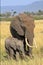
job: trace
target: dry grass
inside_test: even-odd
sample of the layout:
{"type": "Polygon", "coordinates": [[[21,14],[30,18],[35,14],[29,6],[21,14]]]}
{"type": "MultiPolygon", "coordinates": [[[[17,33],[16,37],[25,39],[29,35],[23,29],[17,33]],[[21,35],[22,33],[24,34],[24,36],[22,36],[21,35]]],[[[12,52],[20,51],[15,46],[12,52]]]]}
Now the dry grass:
{"type": "Polygon", "coordinates": [[[6,43],[4,43],[6,38],[11,35],[9,29],[10,25],[10,21],[6,22],[7,21],[2,22],[4,21],[0,22],[0,42],[1,40],[0,45],[0,50],[1,48],[0,53],[0,61],[1,65],[43,65],[43,51],[40,51],[43,50],[43,24],[43,20],[35,20],[35,26],[34,33],[35,37],[34,37],[36,41],[37,45],[37,50],[35,47],[33,50],[34,58],[32,59],[31,60],[28,56],[28,59],[24,60],[26,61],[22,60],[16,61],[12,59],[10,60],[9,60],[4,57],[6,54],[4,44],[6,43]],[[41,48],[42,48],[42,49],[41,49],[41,48]]]}

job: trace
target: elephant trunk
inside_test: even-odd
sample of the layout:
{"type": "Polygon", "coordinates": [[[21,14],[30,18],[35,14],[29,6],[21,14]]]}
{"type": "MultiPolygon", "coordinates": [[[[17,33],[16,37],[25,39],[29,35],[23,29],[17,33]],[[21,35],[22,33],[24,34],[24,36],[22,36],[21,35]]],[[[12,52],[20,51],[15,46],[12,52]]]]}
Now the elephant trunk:
{"type": "Polygon", "coordinates": [[[35,48],[33,47],[37,48],[36,42],[34,38],[34,44],[36,45],[32,46],[28,43],[27,38],[25,38],[26,45],[32,48],[35,48]]]}

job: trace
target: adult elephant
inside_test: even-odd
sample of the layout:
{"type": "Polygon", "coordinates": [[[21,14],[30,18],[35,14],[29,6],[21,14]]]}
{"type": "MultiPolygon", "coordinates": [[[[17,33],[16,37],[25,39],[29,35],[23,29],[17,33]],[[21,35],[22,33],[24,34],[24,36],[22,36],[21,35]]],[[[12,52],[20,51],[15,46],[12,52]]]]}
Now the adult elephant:
{"type": "Polygon", "coordinates": [[[35,25],[34,24],[34,20],[32,16],[31,15],[23,14],[25,13],[21,14],[17,15],[19,16],[15,16],[14,20],[11,22],[10,27],[10,31],[13,37],[16,38],[23,40],[24,40],[24,48],[26,54],[30,56],[32,56],[32,51],[33,43],[34,33],[34,29],[35,25]],[[25,43],[27,43],[27,51],[26,48],[26,44],[25,43]]]}

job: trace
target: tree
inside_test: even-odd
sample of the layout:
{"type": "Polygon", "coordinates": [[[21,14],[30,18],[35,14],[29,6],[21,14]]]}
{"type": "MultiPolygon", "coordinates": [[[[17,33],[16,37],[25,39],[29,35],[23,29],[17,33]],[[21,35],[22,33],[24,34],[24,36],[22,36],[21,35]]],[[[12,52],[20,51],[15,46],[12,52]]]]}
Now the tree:
{"type": "Polygon", "coordinates": [[[36,13],[39,15],[43,15],[43,11],[41,10],[40,10],[36,13]]]}
{"type": "Polygon", "coordinates": [[[13,17],[16,13],[16,12],[15,10],[13,13],[13,17]]]}
{"type": "Polygon", "coordinates": [[[12,15],[13,17],[16,13],[17,12],[12,9],[12,15]]]}

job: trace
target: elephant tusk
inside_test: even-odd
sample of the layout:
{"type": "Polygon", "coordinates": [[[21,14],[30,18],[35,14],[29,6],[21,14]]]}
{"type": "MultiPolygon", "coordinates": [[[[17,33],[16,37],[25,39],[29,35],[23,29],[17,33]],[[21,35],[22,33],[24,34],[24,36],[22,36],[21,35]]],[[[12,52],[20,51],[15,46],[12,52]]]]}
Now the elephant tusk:
{"type": "Polygon", "coordinates": [[[34,39],[35,45],[36,46],[31,46],[32,45],[28,44],[27,39],[26,37],[25,39],[27,46],[29,46],[31,48],[32,48],[36,47],[37,49],[36,42],[34,39]]]}
{"type": "Polygon", "coordinates": [[[33,45],[32,47],[29,43],[28,45],[27,38],[25,38],[25,39],[27,46],[31,47],[32,49],[33,45]]]}

